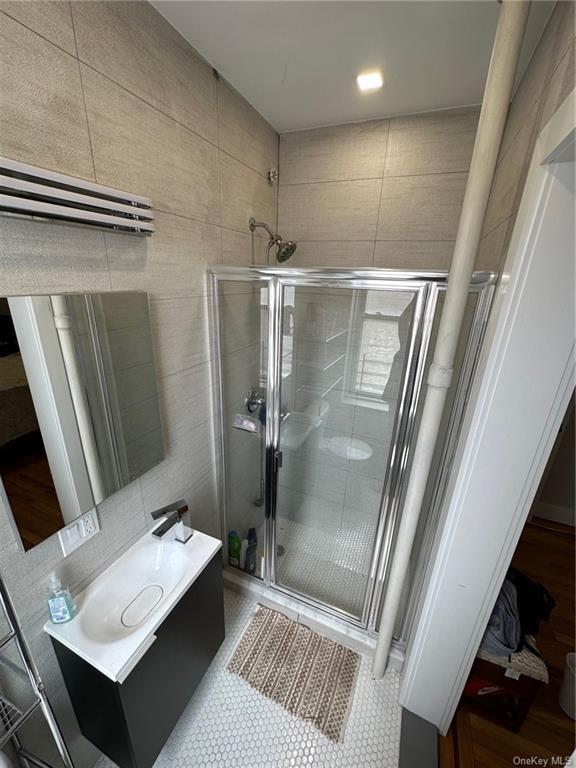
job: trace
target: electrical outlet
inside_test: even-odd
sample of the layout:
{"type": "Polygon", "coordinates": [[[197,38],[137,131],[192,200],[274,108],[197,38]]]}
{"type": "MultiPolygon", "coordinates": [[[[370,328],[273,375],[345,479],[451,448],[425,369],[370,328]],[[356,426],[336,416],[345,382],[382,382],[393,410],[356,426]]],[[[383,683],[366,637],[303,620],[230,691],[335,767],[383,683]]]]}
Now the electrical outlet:
{"type": "Polygon", "coordinates": [[[90,538],[100,531],[99,521],[96,510],[94,509],[76,520],[58,532],[59,539],[64,556],[68,555],[83,544],[90,538]]]}
{"type": "Polygon", "coordinates": [[[95,509],[82,517],[80,523],[82,532],[81,534],[83,538],[88,538],[92,536],[100,530],[97,515],[95,509]]]}

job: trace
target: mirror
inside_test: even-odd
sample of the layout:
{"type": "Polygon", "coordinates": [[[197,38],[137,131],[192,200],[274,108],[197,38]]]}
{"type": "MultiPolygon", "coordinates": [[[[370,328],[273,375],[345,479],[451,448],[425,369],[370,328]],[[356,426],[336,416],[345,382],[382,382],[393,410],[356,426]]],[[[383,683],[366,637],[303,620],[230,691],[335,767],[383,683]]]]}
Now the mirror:
{"type": "Polygon", "coordinates": [[[8,502],[25,549],[35,546],[164,459],[164,453],[147,293],[104,293],[0,298],[0,472],[8,502]]]}

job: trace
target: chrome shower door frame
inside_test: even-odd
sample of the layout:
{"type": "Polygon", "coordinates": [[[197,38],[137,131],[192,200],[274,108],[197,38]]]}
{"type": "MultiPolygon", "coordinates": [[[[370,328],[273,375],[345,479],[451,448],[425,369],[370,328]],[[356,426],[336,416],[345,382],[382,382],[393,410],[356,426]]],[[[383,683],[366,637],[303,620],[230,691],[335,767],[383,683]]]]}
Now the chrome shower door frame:
{"type": "MultiPolygon", "coordinates": [[[[224,402],[220,326],[219,283],[233,281],[259,283],[268,287],[267,368],[267,415],[265,430],[265,528],[266,534],[263,578],[242,574],[285,596],[289,596],[337,620],[342,620],[364,631],[374,633],[387,578],[400,512],[400,500],[413,437],[417,410],[439,293],[446,288],[447,272],[370,269],[349,270],[255,266],[243,267],[218,266],[211,269],[211,325],[213,374],[220,407],[214,408],[219,472],[217,484],[223,536],[225,565],[228,569],[228,526],[224,427],[222,420],[224,402]],[[281,382],[282,314],[285,287],[311,287],[403,291],[412,290],[416,295],[416,305],[411,323],[405,373],[386,466],[380,507],[362,616],[358,618],[337,607],[322,603],[276,582],[276,510],[281,430],[281,382]]],[[[472,323],[472,328],[443,456],[449,459],[435,485],[434,513],[437,517],[459,431],[458,417],[462,414],[492,299],[496,277],[494,273],[474,273],[471,290],[479,292],[479,300],[472,323]]],[[[412,589],[404,625],[405,630],[409,627],[417,597],[412,589]]],[[[421,580],[424,566],[419,564],[417,578],[421,580]]]]}
{"type": "MultiPolygon", "coordinates": [[[[215,267],[210,270],[208,276],[210,286],[209,309],[210,343],[212,378],[214,383],[213,394],[215,401],[213,409],[215,429],[215,455],[217,470],[216,486],[222,536],[224,567],[228,569],[228,526],[226,452],[223,417],[224,407],[224,391],[223,387],[219,284],[229,282],[244,282],[264,286],[268,288],[268,328],[267,341],[268,345],[266,366],[267,372],[267,401],[273,393],[270,384],[271,356],[270,340],[271,308],[270,301],[276,297],[274,276],[246,267],[237,268],[227,267],[215,267]]],[[[273,437],[273,420],[267,418],[265,429],[266,461],[266,497],[265,508],[266,530],[265,565],[263,580],[268,587],[270,583],[268,545],[269,489],[269,463],[271,455],[270,448],[273,437]]],[[[244,572],[245,577],[260,582],[260,578],[244,572]]]]}
{"type": "Polygon", "coordinates": [[[272,386],[273,422],[271,456],[269,527],[271,531],[269,539],[271,557],[269,586],[275,591],[295,598],[316,609],[363,629],[367,629],[374,591],[380,578],[383,531],[389,528],[388,510],[398,491],[405,469],[409,446],[403,442],[402,435],[410,433],[417,406],[417,384],[421,378],[427,345],[422,357],[422,342],[430,333],[437,291],[436,284],[414,274],[399,279],[390,279],[393,275],[361,270],[344,273],[338,271],[320,270],[284,270],[277,280],[276,315],[270,314],[272,321],[269,326],[269,351],[272,341],[276,345],[275,356],[269,359],[274,367],[268,371],[269,382],[272,386]],[[283,293],[286,287],[313,287],[352,290],[375,290],[393,292],[413,292],[415,297],[415,305],[410,327],[404,377],[386,465],[382,467],[384,480],[377,526],[372,549],[371,563],[362,612],[360,619],[337,606],[321,602],[277,582],[275,569],[278,475],[278,456],[280,451],[281,361],[283,293]]]}

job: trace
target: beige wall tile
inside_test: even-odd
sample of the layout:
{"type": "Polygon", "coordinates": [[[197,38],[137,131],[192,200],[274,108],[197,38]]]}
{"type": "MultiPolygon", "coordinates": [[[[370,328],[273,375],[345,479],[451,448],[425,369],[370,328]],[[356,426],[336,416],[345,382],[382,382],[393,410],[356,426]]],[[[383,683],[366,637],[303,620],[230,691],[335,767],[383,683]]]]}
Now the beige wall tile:
{"type": "Polygon", "coordinates": [[[541,97],[547,83],[554,73],[558,64],[565,54],[574,36],[574,3],[570,0],[566,2],[562,1],[557,3],[516,92],[513,99],[509,114],[503,139],[501,154],[506,153],[514,141],[516,136],[525,124],[536,103],[541,97]]]}
{"type": "Polygon", "coordinates": [[[72,20],[70,4],[67,0],[0,0],[0,11],[2,11],[73,55],[76,55],[76,45],[72,20]]]}
{"type": "Polygon", "coordinates": [[[94,178],[87,125],[78,66],[74,58],[7,16],[2,14],[0,29],[0,154],[13,159],[89,179],[94,178]]]}
{"type": "Polygon", "coordinates": [[[150,308],[156,365],[159,377],[166,377],[179,371],[183,371],[208,361],[210,357],[208,330],[208,297],[191,297],[159,300],[152,300],[150,308]]]}
{"type": "Polygon", "coordinates": [[[265,175],[270,168],[278,168],[278,134],[251,105],[226,83],[221,80],[218,84],[219,147],[253,169],[265,175]]]}
{"type": "Polygon", "coordinates": [[[383,180],[377,240],[453,240],[456,234],[467,177],[466,173],[452,173],[422,176],[396,177],[383,180]]]}
{"type": "Polygon", "coordinates": [[[266,221],[271,227],[275,227],[276,217],[276,187],[272,187],[264,177],[233,158],[224,153],[220,153],[222,200],[222,222],[225,227],[248,232],[248,221],[250,217],[266,221]]]}
{"type": "Polygon", "coordinates": [[[79,58],[101,73],[107,76],[196,132],[215,143],[217,138],[217,116],[216,83],[210,67],[200,59],[168,23],[148,2],[96,2],[75,0],[72,4],[79,58]]]}
{"type": "Polygon", "coordinates": [[[539,112],[539,107],[537,103],[516,138],[505,154],[499,159],[494,178],[484,221],[482,235],[488,233],[518,209],[536,138],[536,122],[539,112]]]}
{"type": "Polygon", "coordinates": [[[209,266],[221,263],[221,240],[219,227],[157,211],[155,221],[156,231],[151,237],[136,237],[124,234],[106,233],[105,237],[110,269],[111,286],[113,290],[145,290],[155,298],[207,295],[206,273],[209,266]]]}
{"type": "Polygon", "coordinates": [[[267,248],[267,240],[256,235],[236,231],[222,228],[222,246],[223,256],[222,260],[224,264],[236,266],[247,266],[253,264],[266,264],[267,248]]]}
{"type": "Polygon", "coordinates": [[[244,293],[232,292],[233,293],[223,292],[220,296],[219,305],[220,309],[220,339],[221,353],[223,357],[242,348],[248,348],[258,342],[260,335],[261,314],[260,309],[260,294],[254,291],[244,293]]]}
{"type": "Polygon", "coordinates": [[[210,359],[210,353],[208,337],[208,298],[204,296],[192,296],[188,298],[153,299],[150,305],[150,313],[152,320],[152,333],[154,341],[154,350],[158,375],[162,377],[199,365],[210,359]]]}
{"type": "Polygon", "coordinates": [[[368,241],[364,242],[316,241],[311,242],[300,240],[296,251],[286,266],[318,267],[370,267],[372,262],[374,243],[368,241]]]}
{"type": "Polygon", "coordinates": [[[2,295],[18,295],[81,291],[105,292],[111,288],[103,233],[92,229],[1,215],[0,220],[0,268],[2,276],[2,295]]]}
{"type": "Polygon", "coordinates": [[[384,176],[399,176],[438,173],[468,172],[474,143],[480,108],[464,108],[391,119],[390,126],[384,176]]]}
{"type": "Polygon", "coordinates": [[[555,71],[547,85],[541,103],[541,109],[538,124],[537,132],[539,133],[569,94],[575,87],[575,75],[576,71],[575,54],[575,40],[573,39],[567,51],[555,71]]]}
{"type": "Polygon", "coordinates": [[[416,270],[426,269],[437,270],[444,270],[449,269],[454,245],[454,241],[394,241],[376,242],[374,256],[374,266],[381,268],[416,270]]]}
{"type": "Polygon", "coordinates": [[[375,235],[381,185],[380,179],[362,180],[281,186],[279,192],[279,229],[285,238],[295,240],[373,240],[375,235]]]}
{"type": "Polygon", "coordinates": [[[475,270],[500,271],[504,261],[515,222],[515,215],[505,220],[486,235],[482,236],[476,257],[475,270]]]}
{"type": "Polygon", "coordinates": [[[382,177],[388,132],[388,120],[380,120],[285,133],[280,136],[280,184],[377,178],[382,177]]]}
{"type": "Polygon", "coordinates": [[[184,439],[191,430],[200,424],[213,418],[211,393],[211,377],[210,362],[206,362],[192,368],[177,372],[159,380],[159,396],[162,420],[166,445],[173,445],[184,439]]]}
{"type": "Polygon", "coordinates": [[[141,480],[145,513],[148,516],[152,510],[159,508],[175,498],[184,498],[193,512],[199,502],[193,489],[200,486],[206,476],[211,476],[214,464],[213,431],[213,421],[206,421],[191,429],[184,438],[170,446],[166,460],[146,474],[141,480]]]}
{"type": "Polygon", "coordinates": [[[99,182],[148,196],[153,200],[154,208],[218,224],[220,218],[217,149],[206,141],[82,64],[82,73],[92,141],[97,178],[99,182]]]}

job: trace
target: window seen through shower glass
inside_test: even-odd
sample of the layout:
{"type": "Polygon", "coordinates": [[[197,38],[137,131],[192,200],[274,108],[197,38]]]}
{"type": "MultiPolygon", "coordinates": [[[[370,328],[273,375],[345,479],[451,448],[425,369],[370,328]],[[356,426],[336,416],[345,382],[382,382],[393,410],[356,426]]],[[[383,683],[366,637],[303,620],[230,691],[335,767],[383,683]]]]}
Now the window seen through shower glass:
{"type": "Polygon", "coordinates": [[[276,511],[276,583],[321,603],[327,604],[357,619],[362,619],[382,496],[393,443],[400,388],[405,370],[415,302],[414,290],[380,290],[297,286],[285,288],[282,322],[282,353],[280,446],[283,466],[279,469],[276,511]]]}

